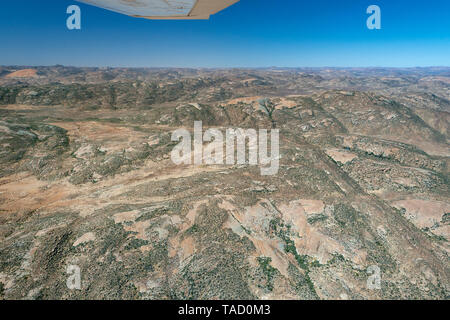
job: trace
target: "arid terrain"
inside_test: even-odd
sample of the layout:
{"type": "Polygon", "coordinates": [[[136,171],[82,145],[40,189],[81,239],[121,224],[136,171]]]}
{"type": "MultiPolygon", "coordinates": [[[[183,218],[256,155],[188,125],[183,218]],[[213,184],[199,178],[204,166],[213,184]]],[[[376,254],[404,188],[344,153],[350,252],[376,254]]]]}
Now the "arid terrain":
{"type": "Polygon", "coordinates": [[[450,291],[449,247],[450,227],[450,68],[382,69],[172,69],[82,68],[53,66],[49,67],[0,67],[0,299],[448,299],[450,291]],[[176,143],[170,140],[172,132],[180,128],[192,129],[195,121],[202,121],[204,128],[280,129],[280,167],[277,175],[262,176],[257,165],[174,165],[170,155],[176,143]],[[69,265],[80,266],[81,289],[70,290],[66,284],[69,265]],[[381,288],[368,287],[369,268],[380,269],[381,288]],[[261,106],[262,98],[274,109],[267,113],[261,106]]]}

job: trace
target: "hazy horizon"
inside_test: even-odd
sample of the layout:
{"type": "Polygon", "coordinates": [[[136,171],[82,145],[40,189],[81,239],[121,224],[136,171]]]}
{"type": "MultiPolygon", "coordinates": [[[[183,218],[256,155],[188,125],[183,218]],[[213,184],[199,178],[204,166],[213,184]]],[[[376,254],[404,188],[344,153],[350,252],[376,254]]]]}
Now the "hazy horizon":
{"type": "Polygon", "coordinates": [[[446,66],[444,65],[414,66],[409,67],[383,66],[316,66],[312,67],[306,66],[273,66],[251,67],[240,66],[236,67],[231,66],[229,67],[200,67],[166,66],[142,66],[138,67],[132,66],[106,66],[84,65],[64,65],[60,64],[48,65],[26,65],[28,64],[16,65],[0,65],[0,67],[9,67],[32,68],[48,68],[52,67],[81,68],[100,68],[102,69],[113,68],[121,69],[119,68],[136,69],[204,69],[217,70],[224,69],[222,70],[235,69],[313,69],[311,70],[318,69],[396,69],[400,70],[419,69],[450,69],[450,65],[446,66]]]}

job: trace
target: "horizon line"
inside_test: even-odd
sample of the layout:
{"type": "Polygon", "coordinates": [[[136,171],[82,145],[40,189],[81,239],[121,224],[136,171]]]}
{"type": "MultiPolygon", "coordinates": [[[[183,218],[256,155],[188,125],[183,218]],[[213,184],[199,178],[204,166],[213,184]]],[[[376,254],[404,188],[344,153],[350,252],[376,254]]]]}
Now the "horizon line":
{"type": "Polygon", "coordinates": [[[48,67],[86,68],[100,68],[119,69],[123,68],[132,69],[212,69],[210,70],[217,69],[404,69],[445,68],[443,69],[450,68],[450,66],[437,65],[419,66],[376,66],[265,66],[255,67],[235,66],[225,67],[221,66],[213,67],[191,66],[98,66],[76,65],[66,65],[62,64],[46,65],[18,65],[12,64],[10,65],[0,65],[0,67],[26,67],[31,68],[48,67]]]}

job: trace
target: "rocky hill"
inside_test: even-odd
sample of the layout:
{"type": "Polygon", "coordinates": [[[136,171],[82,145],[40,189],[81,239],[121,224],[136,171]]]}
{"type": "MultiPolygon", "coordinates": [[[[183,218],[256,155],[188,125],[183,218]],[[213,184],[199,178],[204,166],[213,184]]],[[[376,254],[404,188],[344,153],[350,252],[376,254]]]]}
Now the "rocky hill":
{"type": "Polygon", "coordinates": [[[386,69],[134,69],[12,66],[0,67],[0,298],[59,299],[448,299],[450,286],[449,253],[450,219],[449,174],[450,68],[386,69]],[[202,121],[204,128],[280,129],[280,168],[277,175],[261,176],[259,167],[250,165],[175,165],[169,157],[176,143],[171,140],[171,133],[180,128],[193,129],[194,121],[202,121]],[[68,290],[66,269],[71,265],[80,266],[82,283],[79,290],[68,290]],[[380,288],[368,286],[372,268],[379,268],[381,279],[380,288]],[[268,112],[262,105],[262,101],[273,108],[268,112]]]}

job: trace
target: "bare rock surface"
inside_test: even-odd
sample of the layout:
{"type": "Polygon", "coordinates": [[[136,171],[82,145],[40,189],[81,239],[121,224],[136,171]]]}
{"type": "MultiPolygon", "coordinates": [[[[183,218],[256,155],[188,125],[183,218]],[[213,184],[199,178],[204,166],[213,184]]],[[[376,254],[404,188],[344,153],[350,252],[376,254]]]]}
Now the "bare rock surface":
{"type": "Polygon", "coordinates": [[[76,68],[57,66],[53,67],[4,67],[0,88],[0,299],[409,299],[448,299],[450,286],[449,253],[450,220],[449,159],[450,70],[446,68],[420,69],[283,69],[233,70],[76,68]],[[202,121],[204,128],[280,129],[280,168],[277,175],[262,176],[257,165],[175,165],[169,157],[176,143],[171,141],[171,133],[181,127],[193,131],[194,121],[202,121]],[[79,266],[82,281],[80,290],[68,290],[66,268],[71,265],[79,266]],[[381,273],[381,287],[376,290],[367,286],[370,266],[377,266],[381,273]]]}

